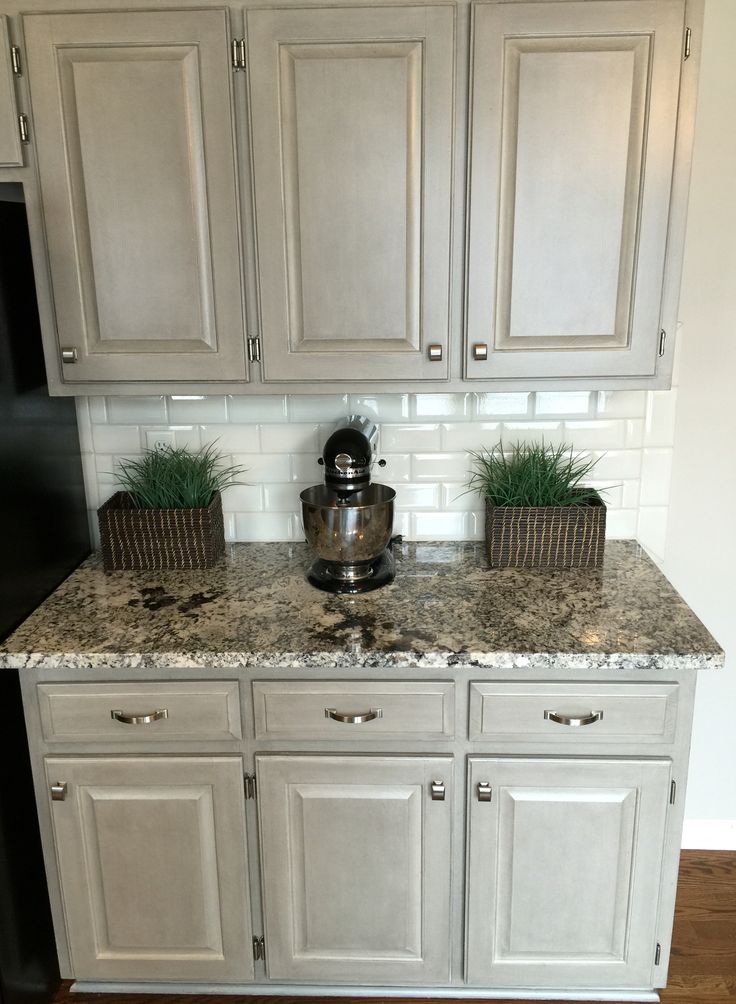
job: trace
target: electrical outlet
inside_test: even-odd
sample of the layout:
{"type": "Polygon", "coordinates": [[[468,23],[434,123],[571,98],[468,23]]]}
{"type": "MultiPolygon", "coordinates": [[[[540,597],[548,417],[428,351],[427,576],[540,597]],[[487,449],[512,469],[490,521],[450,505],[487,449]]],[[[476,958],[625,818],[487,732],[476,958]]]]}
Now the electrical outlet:
{"type": "Polygon", "coordinates": [[[175,433],[172,431],[148,431],[146,434],[147,449],[158,451],[175,447],[175,433]]]}

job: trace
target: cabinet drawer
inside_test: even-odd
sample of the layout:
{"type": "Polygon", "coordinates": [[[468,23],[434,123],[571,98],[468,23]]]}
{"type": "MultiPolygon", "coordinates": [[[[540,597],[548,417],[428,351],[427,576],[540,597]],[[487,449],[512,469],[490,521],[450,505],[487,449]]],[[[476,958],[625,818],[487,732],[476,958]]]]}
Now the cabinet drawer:
{"type": "Polygon", "coordinates": [[[232,740],[242,738],[238,681],[208,681],[207,682],[50,684],[37,685],[43,734],[47,741],[67,742],[84,741],[141,742],[185,739],[208,740],[232,740]]]}
{"type": "Polygon", "coordinates": [[[454,684],[450,682],[350,682],[254,681],[253,687],[256,738],[324,738],[341,740],[368,739],[374,736],[410,737],[414,739],[448,739],[454,736],[454,684]]]}
{"type": "Polygon", "coordinates": [[[498,681],[470,683],[470,739],[502,737],[512,739],[544,738],[545,742],[571,743],[637,741],[657,743],[672,742],[675,733],[678,685],[674,683],[554,683],[498,681]]]}

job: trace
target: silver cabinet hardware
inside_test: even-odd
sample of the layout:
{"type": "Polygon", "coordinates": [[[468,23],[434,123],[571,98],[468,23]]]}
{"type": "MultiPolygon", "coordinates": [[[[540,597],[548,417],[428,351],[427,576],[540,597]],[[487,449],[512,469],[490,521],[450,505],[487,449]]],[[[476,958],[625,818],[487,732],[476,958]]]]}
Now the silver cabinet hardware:
{"type": "Polygon", "coordinates": [[[440,780],[434,780],[431,784],[431,799],[443,801],[445,798],[446,791],[444,782],[440,780]]]}
{"type": "Polygon", "coordinates": [[[143,714],[126,714],[120,710],[111,710],[111,718],[123,724],[136,725],[148,724],[160,720],[168,718],[168,708],[159,709],[143,714]]]}
{"type": "Polygon", "coordinates": [[[254,338],[248,338],[247,340],[248,358],[249,362],[261,362],[261,344],[259,336],[254,338]]]}
{"type": "Polygon", "coordinates": [[[12,44],[11,49],[11,61],[12,71],[15,76],[20,76],[22,72],[21,67],[21,63],[20,50],[18,46],[12,44]]]}
{"type": "Polygon", "coordinates": [[[491,802],[492,798],[492,788],[489,782],[482,781],[477,783],[477,800],[483,802],[491,802]]]}
{"type": "Polygon", "coordinates": [[[253,936],[252,940],[254,961],[265,960],[265,946],[264,937],[259,937],[253,936]]]}
{"type": "Polygon", "coordinates": [[[61,355],[62,363],[69,364],[77,363],[78,356],[76,347],[63,347],[61,350],[61,355]]]}
{"type": "Polygon", "coordinates": [[[654,965],[656,966],[660,965],[661,955],[661,947],[660,943],[656,943],[655,954],[654,965]]]}
{"type": "Polygon", "coordinates": [[[691,53],[691,46],[692,32],[690,27],[685,28],[684,46],[683,55],[683,59],[686,60],[690,57],[691,53]]]}
{"type": "Polygon", "coordinates": [[[237,72],[246,68],[246,51],[245,38],[238,39],[234,38],[231,41],[231,60],[232,68],[237,72]]]}
{"type": "Polygon", "coordinates": [[[561,725],[574,727],[590,725],[603,719],[603,711],[591,711],[589,715],[577,717],[564,715],[550,710],[544,710],[544,718],[561,725]]]}
{"type": "Polygon", "coordinates": [[[442,361],[443,357],[443,346],[440,344],[430,344],[428,347],[428,357],[430,361],[437,362],[442,361]]]}
{"type": "Polygon", "coordinates": [[[247,800],[256,798],[257,794],[257,783],[255,774],[244,773],[244,783],[245,799],[247,800]]]}
{"type": "Polygon", "coordinates": [[[474,343],[472,351],[473,353],[473,359],[476,361],[485,361],[488,357],[488,347],[487,343],[474,343]]]}
{"type": "Polygon", "coordinates": [[[66,798],[68,790],[68,783],[57,781],[56,784],[52,784],[50,787],[52,801],[64,801],[66,798]]]}
{"type": "Polygon", "coordinates": [[[665,354],[666,342],[667,334],[665,330],[661,328],[658,346],[658,356],[661,357],[665,354]]]}
{"type": "Polygon", "coordinates": [[[355,713],[349,712],[339,712],[334,708],[324,708],[325,717],[341,723],[354,724],[360,724],[381,718],[383,713],[381,708],[371,709],[366,712],[355,713]]]}
{"type": "Polygon", "coordinates": [[[675,804],[676,799],[677,785],[675,780],[673,778],[670,785],[670,795],[669,800],[670,804],[675,804]]]}
{"type": "Polygon", "coordinates": [[[25,113],[18,116],[18,123],[19,127],[20,139],[23,144],[28,144],[30,141],[29,126],[28,117],[25,113]]]}

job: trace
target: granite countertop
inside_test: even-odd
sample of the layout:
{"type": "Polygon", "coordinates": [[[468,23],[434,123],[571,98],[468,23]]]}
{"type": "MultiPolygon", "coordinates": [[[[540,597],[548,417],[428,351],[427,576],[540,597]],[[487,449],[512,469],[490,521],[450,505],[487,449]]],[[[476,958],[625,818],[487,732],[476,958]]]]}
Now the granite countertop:
{"type": "Polygon", "coordinates": [[[305,544],[233,544],[215,569],[189,572],[104,573],[99,556],[89,557],[0,647],[0,667],[124,668],[270,666],[380,669],[463,665],[527,669],[696,669],[721,666],[724,658],[718,644],[638,545],[631,541],[608,541],[604,565],[598,571],[489,570],[482,543],[406,543],[395,545],[397,575],[393,584],[359,596],[339,596],[314,589],[303,577],[312,555],[305,544]]]}

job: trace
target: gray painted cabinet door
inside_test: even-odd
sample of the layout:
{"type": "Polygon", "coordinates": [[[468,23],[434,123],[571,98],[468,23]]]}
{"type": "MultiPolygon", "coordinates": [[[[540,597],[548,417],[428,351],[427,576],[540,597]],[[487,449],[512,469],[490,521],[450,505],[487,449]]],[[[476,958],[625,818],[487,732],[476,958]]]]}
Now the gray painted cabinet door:
{"type": "Polygon", "coordinates": [[[59,342],[62,349],[76,350],[76,361],[63,364],[65,381],[238,380],[246,377],[239,243],[237,182],[232,112],[228,17],[222,9],[28,15],[24,19],[35,132],[59,342]]]}
{"type": "Polygon", "coordinates": [[[9,36],[6,17],[0,16],[0,166],[23,166],[23,160],[19,132],[18,113],[16,104],[9,36]]]}
{"type": "Polygon", "coordinates": [[[374,984],[445,983],[449,978],[451,785],[452,757],[259,755],[257,761],[267,973],[270,979],[374,984]],[[431,800],[431,781],[442,779],[449,790],[444,801],[431,800]]]}
{"type": "Polygon", "coordinates": [[[467,886],[466,978],[471,983],[494,987],[652,987],[662,848],[669,795],[670,761],[653,759],[582,759],[471,757],[469,764],[469,832],[467,886]],[[491,785],[491,801],[479,801],[479,785],[491,785]]]}
{"type": "Polygon", "coordinates": [[[448,357],[454,55],[454,9],[440,5],[426,6],[248,10],[248,52],[264,376],[269,381],[447,379],[448,357]],[[441,360],[430,359],[430,344],[441,347],[441,360]]]}
{"type": "Polygon", "coordinates": [[[45,760],[48,784],[67,783],[66,799],[52,802],[52,820],[73,969],[76,979],[99,980],[239,982],[253,979],[242,760],[235,756],[52,757],[45,760]]]}
{"type": "Polygon", "coordinates": [[[592,0],[583,2],[476,4],[473,13],[473,59],[467,298],[466,375],[471,378],[648,376],[655,373],[684,27],[684,0],[592,0]]]}

